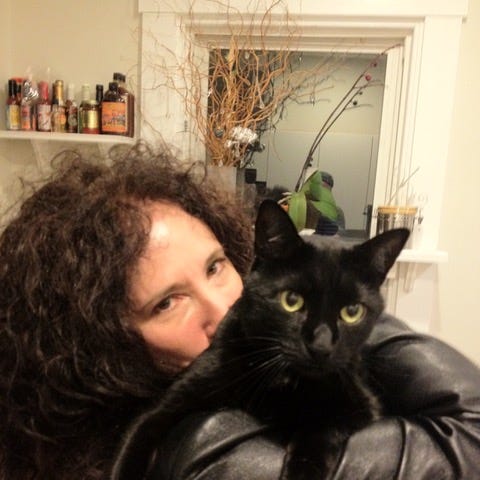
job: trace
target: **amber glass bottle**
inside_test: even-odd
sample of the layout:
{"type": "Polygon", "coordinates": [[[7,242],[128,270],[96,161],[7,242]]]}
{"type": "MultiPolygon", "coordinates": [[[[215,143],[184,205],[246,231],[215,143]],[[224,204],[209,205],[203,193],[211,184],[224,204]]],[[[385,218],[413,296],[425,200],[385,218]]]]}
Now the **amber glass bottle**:
{"type": "Polygon", "coordinates": [[[118,84],[115,82],[110,82],[107,90],[104,95],[101,107],[101,129],[103,134],[127,135],[127,105],[124,97],[121,96],[118,90],[118,84]]]}
{"type": "Polygon", "coordinates": [[[135,121],[135,98],[132,92],[127,89],[126,84],[126,77],[123,73],[115,72],[113,75],[113,80],[118,83],[118,90],[121,96],[125,99],[126,105],[127,127],[127,135],[131,137],[135,136],[134,135],[135,121]]]}

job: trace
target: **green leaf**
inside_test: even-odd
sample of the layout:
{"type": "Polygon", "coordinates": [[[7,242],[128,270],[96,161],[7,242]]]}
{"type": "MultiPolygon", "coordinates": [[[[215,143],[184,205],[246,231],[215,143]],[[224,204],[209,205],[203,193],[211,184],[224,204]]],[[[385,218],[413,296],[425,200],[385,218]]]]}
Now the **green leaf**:
{"type": "Polygon", "coordinates": [[[305,193],[301,192],[293,192],[289,199],[288,206],[288,213],[290,217],[294,223],[298,231],[299,231],[305,228],[306,223],[307,203],[305,193]]]}

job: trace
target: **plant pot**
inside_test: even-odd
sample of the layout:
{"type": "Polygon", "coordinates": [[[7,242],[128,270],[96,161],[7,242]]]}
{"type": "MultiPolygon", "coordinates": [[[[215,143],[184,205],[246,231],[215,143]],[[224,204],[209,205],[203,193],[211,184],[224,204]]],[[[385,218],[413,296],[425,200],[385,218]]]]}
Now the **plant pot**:
{"type": "Polygon", "coordinates": [[[221,166],[210,164],[207,167],[207,177],[216,185],[221,189],[225,190],[233,194],[235,194],[237,187],[237,167],[233,166],[221,166]]]}

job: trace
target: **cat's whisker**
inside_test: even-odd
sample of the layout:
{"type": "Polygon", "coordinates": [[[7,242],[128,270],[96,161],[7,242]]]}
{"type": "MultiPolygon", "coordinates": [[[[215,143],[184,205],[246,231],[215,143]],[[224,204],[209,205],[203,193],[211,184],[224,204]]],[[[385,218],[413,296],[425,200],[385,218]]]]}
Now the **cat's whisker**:
{"type": "Polygon", "coordinates": [[[264,386],[276,383],[277,379],[283,375],[287,364],[280,354],[264,362],[255,369],[256,376],[255,377],[255,381],[251,383],[249,388],[244,392],[244,397],[248,399],[247,403],[250,408],[254,409],[255,405],[257,410],[262,404],[267,396],[269,390],[264,386]]]}
{"type": "Polygon", "coordinates": [[[238,338],[227,340],[223,340],[224,345],[240,345],[244,344],[251,348],[252,348],[252,344],[257,343],[261,345],[278,345],[279,340],[276,336],[270,335],[264,335],[262,336],[258,335],[245,338],[238,338]]]}
{"type": "Polygon", "coordinates": [[[231,382],[224,382],[218,389],[214,389],[209,392],[213,395],[223,390],[228,390],[238,384],[243,384],[242,392],[243,391],[251,379],[255,379],[258,377],[259,373],[269,368],[269,366],[275,364],[281,356],[279,352],[272,356],[271,354],[266,355],[266,351],[258,350],[257,351],[234,358],[224,364],[223,368],[227,371],[230,369],[235,372],[238,370],[238,365],[244,363],[239,360],[251,357],[250,362],[250,368],[244,370],[242,374],[232,377],[231,382]]]}
{"type": "Polygon", "coordinates": [[[256,349],[251,351],[247,351],[234,357],[224,360],[223,367],[230,365],[237,367],[240,363],[242,366],[244,361],[248,361],[251,365],[262,361],[276,355],[281,354],[281,350],[279,345],[272,345],[270,346],[256,349]]]}

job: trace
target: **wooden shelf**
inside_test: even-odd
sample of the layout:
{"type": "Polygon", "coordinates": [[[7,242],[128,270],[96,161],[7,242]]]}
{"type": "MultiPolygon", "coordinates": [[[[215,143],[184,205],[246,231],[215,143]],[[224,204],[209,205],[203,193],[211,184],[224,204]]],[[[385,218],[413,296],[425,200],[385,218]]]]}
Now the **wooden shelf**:
{"type": "Polygon", "coordinates": [[[132,144],[135,142],[135,138],[127,137],[119,135],[95,134],[58,133],[30,131],[12,131],[0,130],[0,139],[37,141],[54,141],[84,143],[115,144],[123,143],[132,144]]]}

